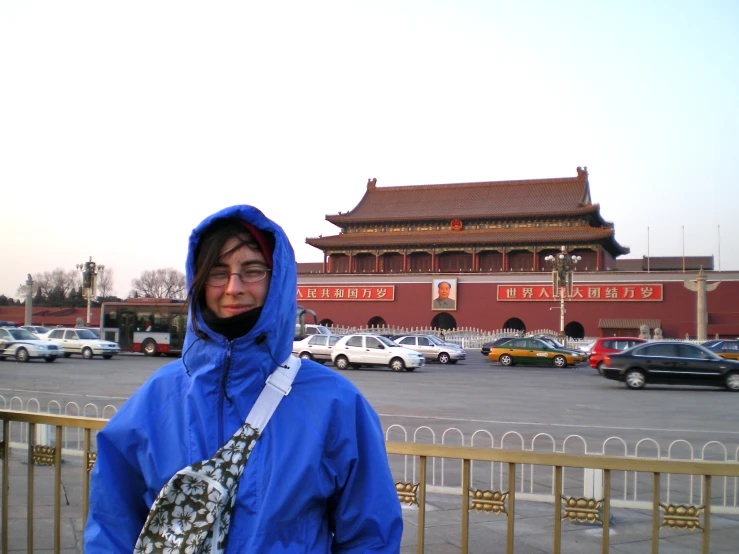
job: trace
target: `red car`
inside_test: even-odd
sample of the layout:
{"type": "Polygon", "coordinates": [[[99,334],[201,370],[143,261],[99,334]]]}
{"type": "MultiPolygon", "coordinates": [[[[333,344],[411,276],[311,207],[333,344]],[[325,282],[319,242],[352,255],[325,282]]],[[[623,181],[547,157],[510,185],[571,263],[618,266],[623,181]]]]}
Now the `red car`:
{"type": "Polygon", "coordinates": [[[590,352],[589,363],[592,368],[597,369],[600,374],[603,374],[602,370],[602,366],[605,356],[612,353],[620,352],[641,343],[648,342],[645,339],[633,337],[603,337],[597,339],[590,352]]]}

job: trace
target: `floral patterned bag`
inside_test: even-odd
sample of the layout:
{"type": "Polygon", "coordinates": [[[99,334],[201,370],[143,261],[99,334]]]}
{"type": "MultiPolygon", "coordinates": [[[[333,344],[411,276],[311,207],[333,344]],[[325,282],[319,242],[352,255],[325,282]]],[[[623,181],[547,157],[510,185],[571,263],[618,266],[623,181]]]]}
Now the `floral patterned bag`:
{"type": "Polygon", "coordinates": [[[134,554],[197,554],[201,553],[220,554],[224,552],[230,523],[230,516],[234,503],[240,477],[253,448],[281,399],[290,392],[292,382],[300,366],[300,359],[290,356],[267,380],[266,384],[245,422],[225,445],[220,448],[212,458],[191,465],[177,472],[160,491],[151,508],[145,524],[136,542],[134,554]]]}

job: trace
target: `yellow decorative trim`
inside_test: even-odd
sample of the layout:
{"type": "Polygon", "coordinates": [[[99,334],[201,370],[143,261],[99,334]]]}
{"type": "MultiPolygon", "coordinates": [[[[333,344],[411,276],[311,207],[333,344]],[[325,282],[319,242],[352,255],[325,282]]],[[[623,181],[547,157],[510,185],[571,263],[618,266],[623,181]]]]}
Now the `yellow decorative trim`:
{"type": "Polygon", "coordinates": [[[56,449],[55,447],[38,445],[32,447],[32,462],[34,465],[49,466],[53,466],[55,457],[56,449]]]}
{"type": "Polygon", "coordinates": [[[479,513],[482,512],[486,514],[504,515],[508,515],[505,504],[509,492],[474,489],[470,489],[470,496],[471,504],[468,511],[474,510],[479,513]]]}
{"type": "Polygon", "coordinates": [[[97,453],[95,452],[88,452],[86,453],[87,463],[87,472],[91,472],[93,468],[97,458],[97,453]]]}
{"type": "Polygon", "coordinates": [[[601,516],[602,501],[598,501],[592,498],[564,497],[561,498],[564,502],[564,514],[561,519],[586,523],[594,523],[603,524],[601,516]]]}
{"type": "Polygon", "coordinates": [[[419,484],[397,482],[395,486],[400,502],[409,506],[418,505],[417,494],[419,484]]]}
{"type": "Polygon", "coordinates": [[[664,513],[664,517],[660,527],[665,527],[686,530],[699,530],[704,531],[700,524],[699,517],[705,506],[679,505],[672,504],[668,505],[660,503],[660,507],[664,513]]]}

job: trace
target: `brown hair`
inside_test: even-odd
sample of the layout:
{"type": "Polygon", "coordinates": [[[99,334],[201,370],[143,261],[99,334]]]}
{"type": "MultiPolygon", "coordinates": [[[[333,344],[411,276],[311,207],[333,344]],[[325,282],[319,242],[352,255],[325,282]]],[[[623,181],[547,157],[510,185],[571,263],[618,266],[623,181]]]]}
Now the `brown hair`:
{"type": "Polygon", "coordinates": [[[198,331],[197,320],[195,316],[197,305],[203,299],[207,278],[211,270],[219,260],[244,246],[261,253],[261,248],[251,233],[241,224],[240,220],[232,218],[216,221],[203,232],[195,252],[194,278],[188,293],[193,329],[198,331]],[[236,237],[240,239],[232,248],[222,254],[221,251],[225,243],[232,237],[236,237]]]}

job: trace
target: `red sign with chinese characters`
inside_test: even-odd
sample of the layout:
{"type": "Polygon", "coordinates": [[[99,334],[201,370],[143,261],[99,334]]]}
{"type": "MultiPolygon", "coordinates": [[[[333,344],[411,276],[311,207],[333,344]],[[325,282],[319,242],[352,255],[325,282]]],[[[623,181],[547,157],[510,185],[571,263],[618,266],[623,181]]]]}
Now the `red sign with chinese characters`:
{"type": "MultiPolygon", "coordinates": [[[[651,302],[664,300],[662,284],[579,284],[574,286],[572,296],[568,296],[565,288],[565,299],[572,301],[614,301],[635,302],[644,301],[651,302]]],[[[558,296],[553,295],[551,285],[527,285],[514,284],[510,285],[498,285],[497,294],[497,301],[548,301],[559,300],[558,296]]]]}
{"type": "Polygon", "coordinates": [[[302,285],[298,286],[297,295],[297,300],[324,301],[394,301],[394,286],[333,286],[329,285],[311,286],[302,285]]]}

